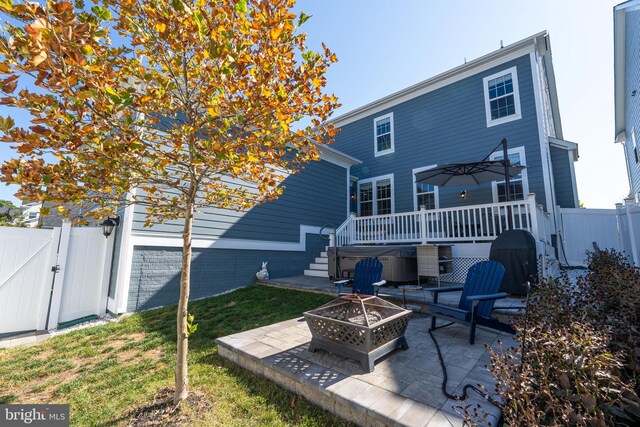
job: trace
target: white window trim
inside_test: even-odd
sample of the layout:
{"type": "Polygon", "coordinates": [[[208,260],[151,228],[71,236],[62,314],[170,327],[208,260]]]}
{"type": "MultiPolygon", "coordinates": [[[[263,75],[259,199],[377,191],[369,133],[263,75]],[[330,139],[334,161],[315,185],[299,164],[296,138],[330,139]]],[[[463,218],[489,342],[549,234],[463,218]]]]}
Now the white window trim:
{"type": "MultiPolygon", "coordinates": [[[[518,153],[520,157],[520,162],[522,166],[527,166],[526,160],[525,151],[524,147],[515,147],[508,149],[508,155],[518,153]]],[[[522,179],[524,200],[526,200],[529,190],[527,167],[521,171],[522,179]]],[[[492,195],[494,203],[498,203],[498,199],[497,182],[503,182],[504,180],[498,181],[492,181],[492,195]]],[[[497,160],[495,159],[503,154],[502,150],[494,152],[490,156],[489,160],[497,160]]]]}
{"type": "Polygon", "coordinates": [[[394,153],[395,149],[394,140],[394,121],[393,112],[377,117],[373,119],[374,141],[374,153],[375,157],[389,154],[394,153]],[[377,129],[376,122],[387,118],[391,119],[390,120],[390,132],[391,138],[390,142],[391,144],[390,148],[385,150],[380,151],[378,150],[377,135],[377,129]]]}
{"type": "Polygon", "coordinates": [[[485,104],[485,108],[487,127],[491,127],[497,125],[507,123],[522,118],[521,111],[517,70],[516,66],[510,68],[483,78],[483,88],[485,104]],[[489,81],[510,73],[512,76],[514,98],[515,114],[497,119],[493,120],[491,118],[491,112],[488,85],[489,81]]]}
{"type": "Polygon", "coordinates": [[[386,179],[390,179],[391,191],[391,214],[395,214],[395,202],[394,179],[394,174],[388,174],[375,177],[364,179],[358,181],[357,190],[357,215],[361,217],[360,206],[360,188],[361,184],[372,183],[372,200],[373,204],[372,211],[374,216],[378,215],[377,210],[377,194],[375,182],[386,179]]]}
{"type": "MultiPolygon", "coordinates": [[[[412,170],[413,192],[413,197],[414,211],[420,210],[418,205],[417,205],[416,174],[433,168],[437,167],[437,165],[431,165],[419,168],[415,168],[412,170]]],[[[434,186],[435,209],[439,208],[439,186],[434,186]]]]}

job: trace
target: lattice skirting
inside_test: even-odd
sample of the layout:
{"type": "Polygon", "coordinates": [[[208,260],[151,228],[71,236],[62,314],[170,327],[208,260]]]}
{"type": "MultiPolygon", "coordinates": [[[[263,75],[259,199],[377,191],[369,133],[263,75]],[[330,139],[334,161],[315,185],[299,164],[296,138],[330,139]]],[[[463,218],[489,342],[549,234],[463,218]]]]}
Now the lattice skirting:
{"type": "MultiPolygon", "coordinates": [[[[452,257],[452,273],[450,274],[441,276],[441,281],[455,283],[463,283],[465,282],[468,269],[474,264],[478,262],[488,260],[488,258],[476,257],[452,257]]],[[[543,268],[542,264],[546,260],[541,256],[538,257],[537,269],[538,277],[543,277],[543,268]]]]}
{"type": "Polygon", "coordinates": [[[446,282],[459,283],[463,283],[465,282],[468,270],[471,266],[478,262],[488,260],[488,258],[478,257],[452,257],[452,274],[442,276],[441,280],[446,282]]]}

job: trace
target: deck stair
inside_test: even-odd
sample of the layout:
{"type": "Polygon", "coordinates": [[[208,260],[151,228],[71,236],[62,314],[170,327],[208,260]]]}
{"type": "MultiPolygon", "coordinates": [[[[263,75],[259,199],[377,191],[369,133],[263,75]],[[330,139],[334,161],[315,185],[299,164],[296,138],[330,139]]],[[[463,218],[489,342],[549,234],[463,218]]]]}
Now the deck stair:
{"type": "Polygon", "coordinates": [[[325,247],[325,250],[321,252],[319,257],[316,257],[313,263],[310,263],[309,268],[304,270],[304,276],[318,277],[329,278],[328,269],[328,264],[327,247],[325,247]]]}

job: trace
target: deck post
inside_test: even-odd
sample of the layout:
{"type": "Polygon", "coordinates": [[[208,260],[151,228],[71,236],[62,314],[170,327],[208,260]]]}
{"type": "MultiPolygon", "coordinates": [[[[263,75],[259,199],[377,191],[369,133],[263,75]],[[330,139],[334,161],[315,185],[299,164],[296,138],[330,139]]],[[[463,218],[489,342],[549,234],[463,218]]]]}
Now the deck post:
{"type": "Polygon", "coordinates": [[[538,210],[536,202],[535,193],[529,193],[527,200],[528,204],[528,208],[531,220],[531,233],[538,242],[540,239],[539,233],[538,214],[538,210]]]}
{"type": "Polygon", "coordinates": [[[356,213],[352,212],[351,211],[349,219],[349,223],[347,224],[348,230],[349,241],[349,245],[353,245],[353,243],[355,239],[355,223],[356,213]]]}
{"type": "Polygon", "coordinates": [[[420,208],[419,212],[419,216],[420,236],[421,244],[426,245],[427,243],[427,227],[426,218],[427,214],[425,205],[421,205],[420,208]]]}

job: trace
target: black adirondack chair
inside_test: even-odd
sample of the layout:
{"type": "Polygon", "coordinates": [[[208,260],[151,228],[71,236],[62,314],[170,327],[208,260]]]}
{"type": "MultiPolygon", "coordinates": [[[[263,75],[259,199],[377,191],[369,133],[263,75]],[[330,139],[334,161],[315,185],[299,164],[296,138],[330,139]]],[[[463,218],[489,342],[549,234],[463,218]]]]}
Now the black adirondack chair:
{"type": "MultiPolygon", "coordinates": [[[[378,295],[379,288],[387,283],[385,280],[381,280],[383,268],[383,264],[378,259],[372,258],[365,258],[356,263],[354,273],[352,293],[357,294],[378,295]]],[[[350,279],[333,282],[338,288],[339,296],[348,295],[344,291],[344,286],[350,282],[350,279]]]]}
{"type": "Polygon", "coordinates": [[[480,261],[469,268],[464,286],[454,286],[424,289],[433,293],[433,302],[430,307],[432,317],[430,330],[436,330],[436,318],[440,318],[457,323],[465,324],[470,326],[469,343],[474,345],[476,326],[478,324],[494,327],[499,322],[491,316],[495,300],[507,297],[507,293],[498,292],[505,272],[504,267],[500,263],[493,261],[480,261]],[[462,291],[463,291],[457,308],[444,305],[438,303],[438,295],[445,292],[462,291]]]}

